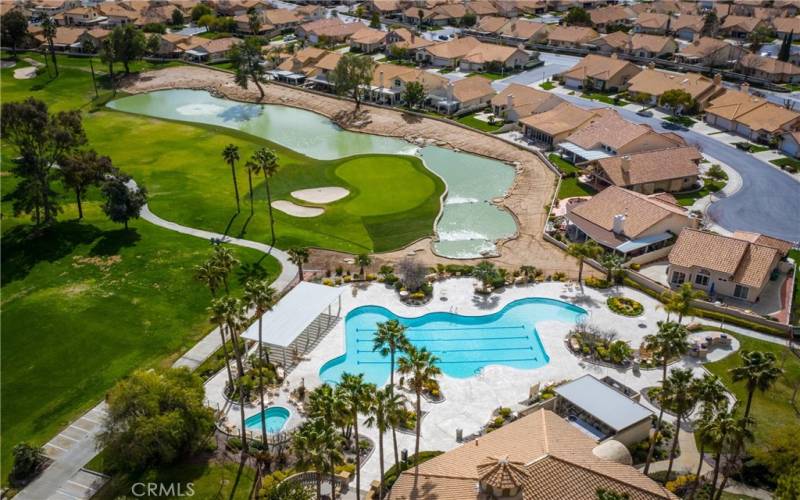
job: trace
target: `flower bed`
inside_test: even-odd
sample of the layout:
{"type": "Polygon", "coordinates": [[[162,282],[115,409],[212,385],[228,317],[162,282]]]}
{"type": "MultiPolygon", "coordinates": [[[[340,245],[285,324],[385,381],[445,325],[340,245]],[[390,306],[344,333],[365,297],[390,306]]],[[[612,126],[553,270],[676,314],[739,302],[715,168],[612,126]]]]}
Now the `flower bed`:
{"type": "Polygon", "coordinates": [[[617,314],[629,317],[633,317],[641,315],[643,312],[643,305],[637,301],[624,297],[611,297],[607,300],[607,304],[611,311],[617,314]]]}
{"type": "Polygon", "coordinates": [[[568,347],[574,353],[591,362],[601,361],[612,365],[624,367],[629,366],[633,356],[633,351],[628,342],[619,339],[615,340],[616,332],[609,330],[602,330],[593,325],[580,324],[571,330],[567,338],[568,347]]]}

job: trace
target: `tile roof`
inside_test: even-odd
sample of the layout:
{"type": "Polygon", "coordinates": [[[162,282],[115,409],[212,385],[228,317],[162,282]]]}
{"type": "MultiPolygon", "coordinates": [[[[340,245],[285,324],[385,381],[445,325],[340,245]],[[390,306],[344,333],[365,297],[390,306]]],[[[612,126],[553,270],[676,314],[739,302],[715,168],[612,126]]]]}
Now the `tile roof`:
{"type": "Polygon", "coordinates": [[[775,74],[796,75],[800,74],[800,66],[768,57],[766,57],[751,53],[747,53],[738,60],[738,64],[743,67],[748,69],[760,71],[770,74],[775,74]]]}
{"type": "Polygon", "coordinates": [[[697,163],[703,157],[694,146],[663,149],[601,159],[594,163],[614,185],[623,187],[695,176],[699,175],[697,163]],[[628,161],[630,166],[626,174],[623,169],[623,161],[628,161]]]}
{"type": "Polygon", "coordinates": [[[303,18],[297,15],[294,11],[287,9],[268,9],[263,11],[263,16],[269,24],[276,25],[296,23],[302,22],[303,18]]]}
{"type": "Polygon", "coordinates": [[[585,149],[594,149],[604,144],[616,150],[621,149],[632,141],[646,134],[653,132],[652,128],[643,124],[637,124],[624,119],[615,110],[598,110],[597,116],[570,135],[566,140],[585,149]]]}
{"type": "Polygon", "coordinates": [[[444,89],[449,82],[449,80],[441,75],[416,68],[398,65],[381,63],[376,66],[373,72],[372,86],[381,86],[381,72],[383,72],[384,87],[388,87],[392,85],[392,80],[398,79],[406,83],[414,81],[421,83],[424,89],[429,92],[436,89],[444,89]]]}
{"type": "Polygon", "coordinates": [[[776,31],[779,32],[788,33],[793,31],[796,33],[800,33],[800,17],[796,16],[794,17],[777,17],[772,20],[772,24],[776,31]]]}
{"type": "Polygon", "coordinates": [[[670,50],[674,51],[677,50],[677,45],[672,37],[646,34],[635,34],[630,37],[631,49],[634,50],[644,49],[650,52],[659,53],[670,50]]]}
{"type": "Polygon", "coordinates": [[[476,38],[472,37],[464,37],[455,39],[445,42],[435,44],[428,47],[425,50],[434,56],[446,59],[462,58],[475,48],[482,47],[483,44],[476,38]]]}
{"type": "Polygon", "coordinates": [[[735,282],[746,286],[761,287],[768,278],[772,270],[771,265],[778,252],[775,248],[764,246],[744,240],[703,231],[685,228],[680,234],[668,257],[670,264],[687,268],[702,268],[715,271],[731,277],[735,282]]]}
{"type": "Polygon", "coordinates": [[[515,462],[509,461],[507,455],[497,457],[487,457],[487,460],[477,466],[477,471],[479,482],[500,490],[522,487],[527,478],[527,472],[525,469],[525,464],[521,462],[515,462]]]}
{"type": "Polygon", "coordinates": [[[453,82],[453,96],[459,101],[463,103],[471,100],[495,94],[494,90],[489,79],[476,75],[453,82]]]}
{"type": "Polygon", "coordinates": [[[498,33],[502,36],[510,37],[527,40],[533,37],[538,33],[547,30],[547,26],[545,24],[527,20],[514,18],[499,29],[498,33]]]}
{"type": "Polygon", "coordinates": [[[701,32],[705,24],[704,16],[687,14],[682,14],[673,20],[670,27],[672,31],[677,31],[683,29],[688,29],[694,32],[701,32]]]}
{"type": "Polygon", "coordinates": [[[670,18],[670,15],[654,12],[641,13],[635,23],[638,26],[649,29],[665,29],[670,18]]]}
{"type": "Polygon", "coordinates": [[[351,36],[350,41],[353,42],[363,44],[375,44],[384,41],[388,33],[383,31],[367,27],[358,31],[351,36]]]}
{"type": "Polygon", "coordinates": [[[680,54],[690,56],[698,56],[702,57],[710,55],[730,45],[726,42],[719,39],[708,37],[702,37],[682,47],[679,51],[680,54]]]}
{"type": "Polygon", "coordinates": [[[612,231],[614,217],[620,214],[626,215],[624,226],[624,236],[631,239],[635,239],[662,221],[673,215],[678,215],[686,217],[688,226],[688,215],[684,208],[652,195],[646,195],[616,186],[610,186],[585,202],[574,205],[569,211],[569,218],[573,220],[577,217],[607,231],[612,231]]]}
{"type": "Polygon", "coordinates": [[[635,12],[625,6],[617,5],[611,5],[590,10],[589,12],[593,25],[606,24],[624,21],[630,19],[635,19],[637,16],[635,12]]]}
{"type": "Polygon", "coordinates": [[[629,82],[629,92],[645,93],[655,96],[659,96],[668,90],[679,89],[689,93],[694,99],[712,89],[715,85],[712,79],[704,76],[698,73],[673,73],[649,68],[645,68],[644,70],[632,78],[629,82]]]}
{"type": "Polygon", "coordinates": [[[671,499],[676,498],[664,488],[631,467],[597,457],[592,452],[597,443],[548,409],[539,411],[508,424],[493,432],[436,457],[420,465],[418,477],[413,469],[403,472],[394,485],[388,497],[392,500],[435,498],[439,500],[462,500],[484,498],[477,490],[476,485],[480,478],[479,467],[486,467],[487,457],[501,456],[516,464],[524,464],[525,479],[522,499],[568,498],[572,500],[595,499],[597,487],[628,493],[631,500],[671,499]]]}
{"type": "Polygon", "coordinates": [[[507,18],[503,17],[495,16],[485,16],[481,17],[474,28],[476,31],[490,33],[494,33],[500,30],[505,24],[509,22],[507,18]]]}
{"type": "Polygon", "coordinates": [[[591,54],[586,56],[574,66],[560,75],[566,77],[582,80],[589,77],[599,80],[610,80],[621,71],[628,68],[638,68],[630,62],[612,57],[607,57],[595,54],[591,54]]]}
{"type": "Polygon", "coordinates": [[[519,120],[522,124],[536,129],[553,136],[574,130],[590,120],[598,114],[594,111],[584,109],[565,102],[545,112],[532,115],[519,120]]]}
{"type": "Polygon", "coordinates": [[[524,50],[511,46],[487,43],[482,43],[475,47],[463,56],[462,60],[472,63],[478,64],[490,62],[494,61],[504,63],[516,55],[523,55],[526,59],[530,57],[524,50]]]}
{"type": "Polygon", "coordinates": [[[594,29],[586,27],[570,26],[558,26],[551,31],[548,35],[548,39],[552,41],[557,41],[571,43],[585,43],[598,37],[599,35],[594,29]]]}
{"type": "Polygon", "coordinates": [[[794,247],[793,243],[783,240],[752,232],[742,231],[737,230],[731,235],[735,238],[745,240],[756,244],[773,248],[777,250],[784,256],[794,247]]]}
{"type": "Polygon", "coordinates": [[[755,17],[745,16],[739,16],[729,15],[724,20],[720,28],[722,30],[734,29],[735,28],[748,33],[753,31],[757,27],[761,20],[755,17]]]}
{"type": "Polygon", "coordinates": [[[593,44],[605,43],[615,49],[626,51],[630,47],[631,39],[631,35],[622,31],[617,31],[601,37],[592,41],[593,44]]]}
{"type": "Polygon", "coordinates": [[[513,99],[514,107],[532,105],[539,105],[553,99],[560,101],[561,99],[553,94],[524,85],[515,83],[511,83],[506,87],[492,99],[492,105],[503,106],[507,104],[508,100],[508,95],[512,95],[513,99]]]}

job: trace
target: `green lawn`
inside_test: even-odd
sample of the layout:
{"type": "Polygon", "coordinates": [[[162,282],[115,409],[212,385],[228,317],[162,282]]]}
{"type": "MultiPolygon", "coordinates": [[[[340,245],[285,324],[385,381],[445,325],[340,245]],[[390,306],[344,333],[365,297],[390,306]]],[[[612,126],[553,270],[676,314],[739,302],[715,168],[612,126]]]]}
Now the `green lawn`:
{"type": "Polygon", "coordinates": [[[457,119],[458,122],[468,126],[482,131],[491,133],[496,131],[500,129],[503,125],[502,121],[497,121],[494,125],[490,125],[488,122],[475,118],[473,113],[461,117],[457,119]]]}
{"type": "Polygon", "coordinates": [[[628,104],[628,102],[620,98],[620,99],[615,100],[614,97],[607,94],[595,92],[588,93],[583,93],[582,97],[601,102],[611,105],[624,106],[628,104]]]}
{"type": "Polygon", "coordinates": [[[746,141],[739,142],[735,143],[734,142],[734,146],[747,151],[751,153],[757,153],[770,150],[770,147],[762,145],[753,144],[746,141]]]}
{"type": "Polygon", "coordinates": [[[800,160],[793,158],[788,157],[784,157],[778,159],[770,160],[770,164],[771,163],[791,173],[796,173],[800,168],[800,160]]]}
{"type": "Polygon", "coordinates": [[[556,86],[556,84],[550,81],[546,81],[540,84],[539,83],[539,87],[543,89],[548,91],[554,89],[556,86]]]}
{"type": "MultiPolygon", "coordinates": [[[[754,428],[755,440],[751,447],[763,446],[770,441],[770,437],[779,433],[796,436],[800,433],[800,421],[790,403],[794,384],[800,377],[800,359],[794,355],[786,352],[786,346],[739,335],[729,332],[739,340],[742,350],[773,352],[777,357],[780,365],[784,367],[785,374],[765,393],[755,392],[751,414],[757,422],[754,428]]],[[[707,369],[721,378],[725,386],[741,401],[746,401],[747,394],[744,382],[734,383],[729,370],[741,364],[741,358],[735,353],[718,361],[704,365],[707,369]]]]}
{"type": "Polygon", "coordinates": [[[679,116],[671,115],[664,118],[664,122],[665,121],[672,123],[689,128],[698,122],[690,117],[684,116],[679,116]]]}
{"type": "MultiPolygon", "coordinates": [[[[132,221],[130,232],[107,220],[99,208],[100,195],[95,188],[84,203],[85,219],[78,223],[72,193],[61,193],[64,210],[55,226],[37,238],[31,235],[28,217],[15,217],[7,197],[18,181],[12,175],[2,175],[2,295],[3,329],[0,351],[2,367],[2,444],[3,482],[9,469],[11,447],[23,440],[41,445],[82,412],[94,405],[115,382],[137,368],[167,365],[211,329],[205,314],[210,295],[193,280],[193,266],[205,260],[212,250],[208,242],[162,229],[140,220],[132,221]]],[[[90,112],[91,79],[81,66],[89,61],[62,58],[61,77],[50,82],[44,77],[26,81],[12,79],[13,69],[3,69],[0,78],[3,102],[33,95],[50,103],[54,109],[78,108],[90,112]]],[[[96,149],[111,156],[117,166],[133,174],[135,169],[123,158],[122,151],[138,152],[133,142],[116,140],[116,144],[94,140],[107,121],[100,119],[106,112],[86,113],[86,127],[96,149]]],[[[279,273],[278,261],[250,249],[232,248],[241,262],[262,265],[273,278],[279,273]]],[[[7,174],[12,151],[4,145],[0,168],[7,174]]],[[[232,282],[234,293],[240,288],[237,278],[232,282]]]]}
{"type": "Polygon", "coordinates": [[[576,166],[572,163],[564,159],[555,153],[548,154],[548,160],[561,171],[562,174],[578,174],[582,170],[576,166]]]}
{"type": "Polygon", "coordinates": [[[721,180],[705,179],[704,187],[697,191],[687,193],[675,194],[674,196],[681,206],[691,206],[699,199],[709,195],[722,189],[727,184],[727,180],[721,180]]]}
{"type": "Polygon", "coordinates": [[[248,500],[254,487],[256,471],[248,466],[240,467],[238,463],[227,462],[223,465],[216,462],[196,460],[192,459],[189,463],[180,462],[170,466],[165,466],[155,470],[149,470],[139,474],[125,475],[115,475],[109,483],[96,494],[95,500],[109,500],[121,498],[132,498],[138,490],[132,489],[136,483],[158,483],[166,486],[175,485],[174,495],[158,495],[159,498],[174,499],[191,497],[206,500],[248,500]],[[190,483],[194,495],[188,495],[190,483]],[[183,495],[177,493],[178,484],[183,495]]]}
{"type": "Polygon", "coordinates": [[[561,199],[580,196],[591,196],[597,193],[591,186],[579,182],[577,177],[566,177],[562,179],[558,194],[558,198],[561,199]]]}
{"type": "Polygon", "coordinates": [[[505,72],[507,73],[487,72],[474,72],[467,75],[470,76],[480,76],[488,79],[493,81],[502,79],[510,76],[514,73],[505,72]]]}
{"type": "Polygon", "coordinates": [[[795,325],[800,324],[800,279],[798,279],[798,272],[800,272],[800,250],[793,250],[795,249],[789,251],[789,256],[795,261],[795,288],[793,296],[793,301],[791,313],[791,318],[790,322],[795,325]]]}

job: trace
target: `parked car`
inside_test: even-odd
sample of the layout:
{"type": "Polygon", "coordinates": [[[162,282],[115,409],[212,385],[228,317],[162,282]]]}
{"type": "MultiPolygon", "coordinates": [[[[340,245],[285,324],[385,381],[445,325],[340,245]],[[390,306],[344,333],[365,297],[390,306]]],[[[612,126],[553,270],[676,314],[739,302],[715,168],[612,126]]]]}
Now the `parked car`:
{"type": "Polygon", "coordinates": [[[438,38],[440,40],[445,40],[443,41],[449,40],[449,37],[446,35],[438,35],[437,39],[438,38]]]}
{"type": "Polygon", "coordinates": [[[636,114],[643,117],[651,117],[653,116],[653,112],[651,110],[647,109],[642,109],[638,111],[637,110],[636,114]]]}
{"type": "Polygon", "coordinates": [[[297,39],[296,35],[292,34],[288,34],[282,39],[286,42],[290,42],[293,41],[297,39]]]}

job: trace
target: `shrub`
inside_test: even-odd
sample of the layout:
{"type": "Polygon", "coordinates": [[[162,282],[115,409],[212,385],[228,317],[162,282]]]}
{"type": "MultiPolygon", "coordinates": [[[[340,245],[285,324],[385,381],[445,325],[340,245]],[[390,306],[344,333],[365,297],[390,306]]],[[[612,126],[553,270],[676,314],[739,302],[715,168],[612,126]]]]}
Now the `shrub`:
{"type": "Polygon", "coordinates": [[[343,277],[344,284],[345,283],[350,283],[352,280],[352,276],[348,275],[347,275],[343,277]]]}
{"type": "Polygon", "coordinates": [[[45,456],[42,448],[32,446],[24,442],[16,445],[13,449],[13,464],[12,469],[9,475],[9,480],[12,485],[24,485],[34,476],[38,473],[45,461],[45,456]]]}
{"type": "Polygon", "coordinates": [[[388,284],[393,285],[398,282],[399,278],[395,275],[390,273],[385,275],[384,276],[384,282],[388,284]]]}
{"type": "Polygon", "coordinates": [[[507,418],[511,416],[512,412],[511,408],[505,407],[500,407],[497,414],[503,418],[507,418]]]}
{"type": "Polygon", "coordinates": [[[333,286],[334,284],[333,280],[329,278],[325,278],[322,280],[322,284],[328,286],[333,286]]]}
{"type": "Polygon", "coordinates": [[[425,292],[419,291],[418,292],[414,292],[409,295],[410,299],[415,300],[424,300],[426,296],[425,292]]]}
{"type": "Polygon", "coordinates": [[[639,271],[641,269],[641,265],[637,263],[631,263],[630,266],[631,269],[635,271],[639,271]]]}
{"type": "Polygon", "coordinates": [[[373,281],[377,279],[377,275],[375,274],[367,274],[366,276],[366,280],[369,281],[373,281]]]}
{"type": "Polygon", "coordinates": [[[631,317],[640,316],[643,312],[643,308],[642,304],[632,299],[624,297],[610,297],[607,301],[608,306],[612,312],[625,316],[631,317]]]}
{"type": "Polygon", "coordinates": [[[565,272],[557,272],[552,275],[552,280],[561,282],[565,281],[567,277],[565,272]]]}
{"type": "Polygon", "coordinates": [[[594,288],[601,289],[605,289],[611,287],[611,283],[606,280],[607,279],[590,276],[584,279],[585,285],[594,288]]]}
{"type": "Polygon", "coordinates": [[[232,450],[236,451],[241,450],[242,446],[242,442],[240,438],[233,436],[235,437],[230,437],[227,441],[227,447],[232,450]]]}

